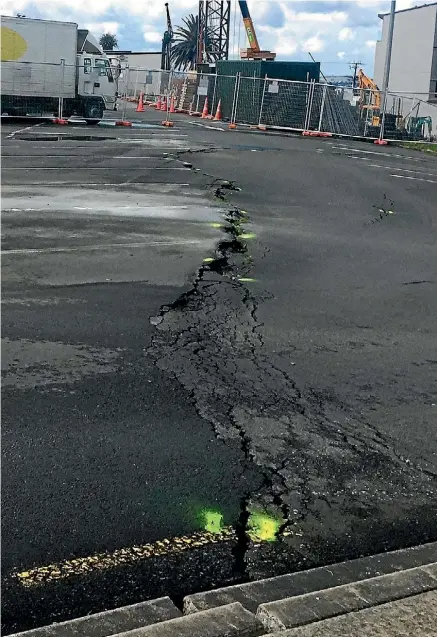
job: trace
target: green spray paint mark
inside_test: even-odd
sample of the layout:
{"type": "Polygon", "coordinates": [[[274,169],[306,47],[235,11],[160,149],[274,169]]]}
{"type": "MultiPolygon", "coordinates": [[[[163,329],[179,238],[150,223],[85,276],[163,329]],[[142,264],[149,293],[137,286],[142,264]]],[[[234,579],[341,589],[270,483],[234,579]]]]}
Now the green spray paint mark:
{"type": "Polygon", "coordinates": [[[209,258],[204,258],[203,261],[205,263],[210,263],[214,261],[214,258],[208,257],[209,258]]]}
{"type": "Polygon", "coordinates": [[[205,531],[212,533],[220,533],[222,529],[223,515],[216,511],[208,510],[203,511],[204,527],[205,531]]]}
{"type": "Polygon", "coordinates": [[[252,233],[244,233],[239,235],[241,239],[252,239],[256,237],[256,234],[252,233]]]}
{"type": "Polygon", "coordinates": [[[256,282],[256,280],[255,278],[241,277],[237,279],[241,282],[256,282]]]}
{"type": "Polygon", "coordinates": [[[213,222],[209,224],[211,227],[216,228],[222,228],[223,226],[223,224],[215,222],[213,222]]]}
{"type": "Polygon", "coordinates": [[[259,541],[274,542],[277,538],[277,534],[281,526],[281,522],[274,518],[264,514],[258,514],[254,513],[250,515],[248,523],[248,536],[254,541],[259,541]]]}

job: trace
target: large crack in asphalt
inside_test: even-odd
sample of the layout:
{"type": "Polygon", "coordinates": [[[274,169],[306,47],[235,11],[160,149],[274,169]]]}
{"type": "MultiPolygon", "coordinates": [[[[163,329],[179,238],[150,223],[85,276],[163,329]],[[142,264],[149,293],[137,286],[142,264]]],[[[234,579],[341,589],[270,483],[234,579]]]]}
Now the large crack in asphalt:
{"type": "MultiPolygon", "coordinates": [[[[295,564],[318,562],[314,548],[333,536],[347,538],[372,521],[388,522],[407,513],[411,506],[427,506],[436,493],[435,476],[395,453],[390,442],[375,428],[345,406],[325,399],[316,391],[301,392],[289,373],[274,365],[263,344],[262,327],[257,317],[259,298],[245,282],[252,266],[247,238],[252,236],[242,224],[248,216],[233,205],[224,217],[225,238],[218,244],[215,257],[200,267],[191,289],[171,304],[163,307],[158,318],[154,317],[156,332],[148,352],[157,366],[179,381],[188,392],[199,415],[211,424],[217,439],[238,440],[247,463],[255,463],[262,471],[264,483],[257,493],[248,494],[242,501],[240,518],[236,522],[238,540],[235,568],[245,576],[249,558],[249,548],[255,543],[249,528],[258,513],[277,521],[275,551],[280,542],[295,564]]],[[[216,198],[226,202],[226,189],[236,189],[234,182],[219,183],[215,180],[208,186],[216,198]]],[[[256,568],[251,573],[266,573],[256,568]]]]}

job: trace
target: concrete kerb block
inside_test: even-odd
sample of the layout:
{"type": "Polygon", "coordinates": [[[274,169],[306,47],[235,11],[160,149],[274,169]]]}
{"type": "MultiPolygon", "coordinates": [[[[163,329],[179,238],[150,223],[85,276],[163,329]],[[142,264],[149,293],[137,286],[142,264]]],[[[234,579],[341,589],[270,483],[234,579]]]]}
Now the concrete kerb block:
{"type": "Polygon", "coordinates": [[[113,637],[259,637],[265,633],[265,629],[260,620],[238,603],[231,604],[167,621],[154,625],[122,633],[118,633],[113,637]]]}
{"type": "Polygon", "coordinates": [[[184,613],[192,613],[234,602],[239,602],[250,611],[255,612],[259,605],[321,590],[361,581],[371,578],[421,566],[429,570],[432,564],[437,561],[437,542],[356,559],[348,561],[242,584],[212,590],[189,595],[184,598],[184,613]]]}
{"type": "Polygon", "coordinates": [[[59,623],[55,623],[44,627],[12,635],[9,637],[106,637],[122,632],[126,633],[135,629],[149,625],[155,626],[160,622],[165,622],[182,616],[182,614],[168,597],[164,597],[118,608],[59,623]]]}
{"type": "Polygon", "coordinates": [[[339,586],[278,601],[260,605],[257,611],[257,616],[269,631],[289,629],[351,612],[359,611],[368,608],[414,595],[437,589],[437,580],[426,567],[418,567],[366,580],[356,583],[339,586]]]}

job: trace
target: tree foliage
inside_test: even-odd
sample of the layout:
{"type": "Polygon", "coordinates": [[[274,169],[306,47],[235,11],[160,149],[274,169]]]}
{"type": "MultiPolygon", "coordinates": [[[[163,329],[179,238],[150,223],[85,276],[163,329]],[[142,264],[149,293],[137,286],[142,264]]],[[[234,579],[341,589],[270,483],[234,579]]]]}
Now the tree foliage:
{"type": "Polygon", "coordinates": [[[111,51],[118,47],[118,43],[117,38],[115,34],[108,33],[104,33],[99,39],[99,43],[105,51],[111,51]]]}
{"type": "Polygon", "coordinates": [[[174,42],[171,53],[171,61],[176,69],[190,70],[195,68],[197,55],[197,45],[199,24],[198,17],[191,14],[183,19],[183,26],[177,27],[174,36],[174,42]]]}

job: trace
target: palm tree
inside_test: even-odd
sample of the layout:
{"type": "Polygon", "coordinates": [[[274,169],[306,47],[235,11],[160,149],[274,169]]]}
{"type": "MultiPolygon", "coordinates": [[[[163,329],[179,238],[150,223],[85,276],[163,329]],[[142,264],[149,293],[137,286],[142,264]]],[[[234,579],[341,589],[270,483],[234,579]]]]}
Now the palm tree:
{"type": "Polygon", "coordinates": [[[118,48],[118,43],[116,35],[109,33],[105,33],[99,38],[99,43],[102,47],[104,51],[112,51],[115,49],[113,48],[118,48]]]}
{"type": "Polygon", "coordinates": [[[188,17],[183,19],[184,26],[177,27],[175,34],[174,44],[171,51],[171,59],[176,69],[194,69],[196,64],[197,58],[198,24],[199,25],[198,17],[191,14],[188,17]]]}

